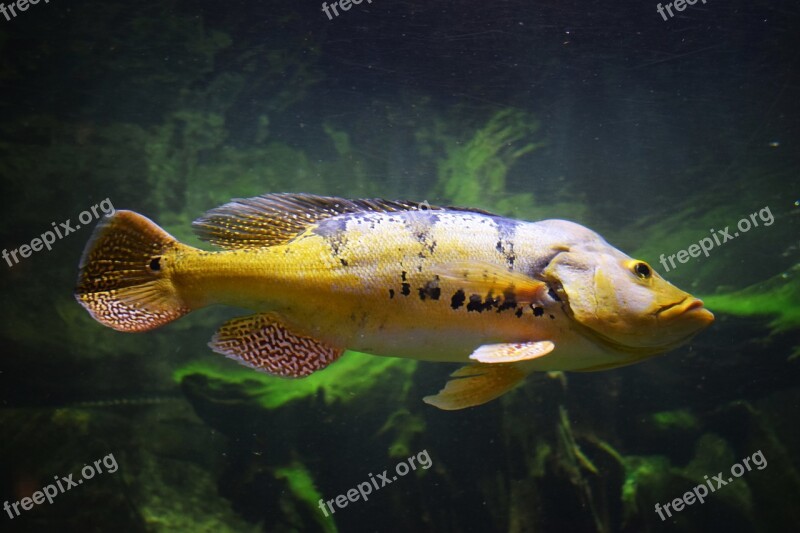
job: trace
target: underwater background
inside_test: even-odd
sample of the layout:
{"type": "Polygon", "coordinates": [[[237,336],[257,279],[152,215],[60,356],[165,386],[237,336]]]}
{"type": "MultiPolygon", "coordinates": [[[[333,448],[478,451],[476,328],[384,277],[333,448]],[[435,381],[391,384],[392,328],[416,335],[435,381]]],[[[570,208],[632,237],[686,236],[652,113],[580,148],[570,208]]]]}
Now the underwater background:
{"type": "Polygon", "coordinates": [[[704,300],[718,320],[684,347],[634,366],[597,373],[536,374],[495,402],[462,411],[443,412],[420,401],[438,390],[456,366],[349,354],[330,368],[300,381],[259,374],[211,352],[206,343],[219,324],[242,311],[209,307],[154,332],[126,335],[98,325],[73,298],[78,263],[97,217],[42,250],[2,262],[0,321],[0,502],[17,503],[72,475],[85,483],[62,487],[50,501],[0,511],[0,531],[169,531],[480,532],[791,531],[800,528],[800,186],[800,9],[796,1],[701,0],[660,15],[657,2],[602,2],[591,0],[463,2],[367,0],[326,16],[319,1],[19,1],[0,11],[0,168],[2,195],[1,247],[10,252],[97,205],[139,211],[188,244],[203,246],[191,232],[190,221],[232,198],[279,192],[412,200],[479,208],[517,219],[563,218],[584,224],[633,257],[647,261],[667,279],[704,300]],[[327,517],[317,503],[343,494],[413,456],[431,461],[327,517]],[[759,452],[763,464],[663,520],[655,510],[759,452]],[[742,221],[758,224],[705,254],[665,271],[660,260],[742,221]]]}

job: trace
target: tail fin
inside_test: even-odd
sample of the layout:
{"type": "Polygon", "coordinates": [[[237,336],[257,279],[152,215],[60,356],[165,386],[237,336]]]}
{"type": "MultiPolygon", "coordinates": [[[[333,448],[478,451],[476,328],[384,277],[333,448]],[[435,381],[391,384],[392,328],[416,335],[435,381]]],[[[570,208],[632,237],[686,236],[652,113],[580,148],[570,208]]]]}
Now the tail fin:
{"type": "Polygon", "coordinates": [[[121,210],[102,220],[96,228],[83,253],[75,294],[76,298],[98,322],[120,331],[145,331],[159,327],[184,315],[190,311],[179,296],[170,278],[164,254],[182,245],[174,238],[149,219],[134,212],[121,210]]]}

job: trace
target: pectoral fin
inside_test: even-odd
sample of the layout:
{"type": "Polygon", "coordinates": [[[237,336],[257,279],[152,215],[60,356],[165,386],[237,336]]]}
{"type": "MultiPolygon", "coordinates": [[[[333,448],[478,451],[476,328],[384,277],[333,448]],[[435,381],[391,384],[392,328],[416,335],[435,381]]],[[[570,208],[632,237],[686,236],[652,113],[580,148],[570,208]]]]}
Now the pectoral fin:
{"type": "Polygon", "coordinates": [[[462,290],[479,294],[513,295],[514,303],[527,304],[541,301],[548,291],[547,284],[521,273],[511,271],[493,264],[479,261],[447,263],[437,267],[437,273],[441,279],[447,279],[457,283],[462,290]]]}
{"type": "Polygon", "coordinates": [[[480,347],[469,356],[470,359],[483,363],[491,364],[504,363],[509,363],[534,359],[544,356],[552,352],[555,347],[554,343],[550,341],[537,341],[533,342],[499,344],[485,345],[480,347]]]}
{"type": "Polygon", "coordinates": [[[328,346],[312,338],[294,332],[281,322],[278,316],[268,313],[263,313],[233,319],[222,325],[212,339],[209,345],[213,350],[252,368],[283,377],[303,377],[324,368],[340,357],[344,350],[328,346]]]}
{"type": "Polygon", "coordinates": [[[488,364],[476,364],[463,367],[455,371],[445,386],[437,395],[423,398],[424,402],[444,410],[456,410],[483,404],[496,398],[510,390],[524,378],[527,374],[513,365],[488,364]]]}

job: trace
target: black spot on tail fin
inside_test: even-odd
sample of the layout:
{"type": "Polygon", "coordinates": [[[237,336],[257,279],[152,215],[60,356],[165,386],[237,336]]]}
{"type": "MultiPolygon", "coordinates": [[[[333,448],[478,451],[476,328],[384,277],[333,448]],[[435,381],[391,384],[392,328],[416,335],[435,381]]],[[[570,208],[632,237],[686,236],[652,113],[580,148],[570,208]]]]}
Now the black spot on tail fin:
{"type": "Polygon", "coordinates": [[[191,310],[180,300],[166,269],[167,259],[165,255],[183,245],[149,219],[131,211],[122,210],[104,219],[98,224],[83,253],[75,294],[76,298],[96,320],[107,326],[120,331],[144,331],[156,328],[182,316],[191,310]]]}

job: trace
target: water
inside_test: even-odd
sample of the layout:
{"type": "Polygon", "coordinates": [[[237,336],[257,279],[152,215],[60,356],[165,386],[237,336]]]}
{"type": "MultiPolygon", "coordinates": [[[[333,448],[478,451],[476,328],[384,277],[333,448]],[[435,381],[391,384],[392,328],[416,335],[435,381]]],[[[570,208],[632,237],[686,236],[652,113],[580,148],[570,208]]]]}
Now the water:
{"type": "Polygon", "coordinates": [[[326,14],[319,2],[106,2],[19,2],[0,15],[1,139],[3,273],[0,474],[2,531],[771,531],[795,530],[800,520],[793,496],[800,488],[797,418],[800,409],[798,249],[798,9],[793,2],[699,0],[659,15],[658,2],[405,2],[369,0],[326,14]],[[205,345],[221,322],[244,313],[232,308],[208,308],[149,333],[119,333],[94,322],[72,296],[81,253],[98,219],[113,208],[140,211],[192,246],[191,220],[232,198],[286,191],[476,207],[517,219],[565,218],[586,225],[706,303],[717,315],[714,325],[668,355],[604,373],[531,374],[516,390],[489,404],[461,411],[439,411],[420,399],[439,390],[456,366],[353,354],[305,380],[271,379],[215,354],[205,345]]]}

